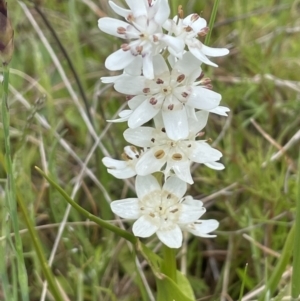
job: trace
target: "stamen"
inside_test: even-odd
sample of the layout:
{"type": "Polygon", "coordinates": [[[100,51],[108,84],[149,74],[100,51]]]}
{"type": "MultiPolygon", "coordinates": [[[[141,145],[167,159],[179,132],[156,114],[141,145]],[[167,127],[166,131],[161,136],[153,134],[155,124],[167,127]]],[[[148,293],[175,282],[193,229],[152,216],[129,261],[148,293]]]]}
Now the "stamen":
{"type": "Polygon", "coordinates": [[[132,100],[131,99],[135,96],[131,95],[126,95],[125,100],[126,98],[126,101],[132,100]]]}
{"type": "Polygon", "coordinates": [[[183,19],[184,17],[184,13],[182,5],[179,5],[178,8],[178,15],[180,19],[183,19]]]}
{"type": "Polygon", "coordinates": [[[144,94],[146,94],[150,93],[150,88],[144,88],[143,91],[144,94]]]}
{"type": "Polygon", "coordinates": [[[129,44],[122,44],[121,47],[122,50],[125,51],[131,50],[130,49],[130,48],[129,44]]]}
{"type": "Polygon", "coordinates": [[[181,161],[182,159],[182,155],[178,153],[172,155],[172,159],[175,161],[181,161]]]}
{"type": "Polygon", "coordinates": [[[190,95],[186,92],[184,92],[180,95],[182,95],[182,97],[186,98],[190,95]]]}
{"type": "Polygon", "coordinates": [[[159,77],[156,81],[157,84],[163,84],[165,82],[161,79],[159,77]]]}
{"type": "Polygon", "coordinates": [[[157,99],[153,97],[149,100],[149,103],[152,105],[156,105],[157,103],[157,99]]]}
{"type": "Polygon", "coordinates": [[[202,28],[200,32],[199,32],[196,34],[200,37],[206,36],[209,31],[209,27],[205,27],[203,28],[202,28]]]}
{"type": "Polygon", "coordinates": [[[143,50],[143,46],[138,46],[137,45],[136,50],[138,53],[139,54],[141,54],[143,50]]]}
{"type": "Polygon", "coordinates": [[[159,41],[159,38],[155,35],[153,35],[152,37],[153,39],[154,44],[155,43],[159,41]]]}
{"type": "Polygon", "coordinates": [[[185,79],[185,75],[183,74],[179,75],[177,78],[177,82],[180,83],[185,79]]]}
{"type": "Polygon", "coordinates": [[[186,32],[190,32],[194,30],[189,26],[188,26],[184,28],[186,32]]]}
{"type": "Polygon", "coordinates": [[[122,27],[118,27],[117,29],[117,33],[120,34],[125,34],[126,32],[126,28],[122,27]]]}
{"type": "Polygon", "coordinates": [[[168,107],[169,110],[173,110],[174,106],[174,104],[170,104],[168,107]]]}
{"type": "Polygon", "coordinates": [[[194,22],[198,20],[200,18],[198,14],[193,14],[191,17],[191,21],[194,22]]]}
{"type": "Polygon", "coordinates": [[[154,155],[156,159],[161,159],[165,156],[165,152],[163,150],[159,150],[155,152],[154,155]]]}

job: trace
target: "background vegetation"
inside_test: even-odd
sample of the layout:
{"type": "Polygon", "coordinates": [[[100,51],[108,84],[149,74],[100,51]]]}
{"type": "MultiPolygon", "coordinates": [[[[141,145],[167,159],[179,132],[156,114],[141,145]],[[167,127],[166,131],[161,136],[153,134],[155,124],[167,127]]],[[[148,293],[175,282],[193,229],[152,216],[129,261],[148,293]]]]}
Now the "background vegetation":
{"type": "MultiPolygon", "coordinates": [[[[126,100],[109,86],[101,84],[100,77],[110,74],[104,67],[105,58],[120,45],[120,41],[101,32],[97,26],[97,19],[106,15],[114,16],[105,0],[64,0],[40,1],[37,8],[33,2],[20,2],[9,0],[8,9],[15,32],[15,51],[11,64],[9,104],[11,119],[11,138],[14,168],[17,182],[17,197],[25,203],[29,217],[38,232],[38,237],[57,281],[63,300],[89,301],[110,300],[155,300],[147,288],[155,292],[153,275],[141,259],[136,268],[130,249],[125,241],[94,225],[68,206],[64,199],[34,170],[35,165],[46,171],[85,209],[106,220],[116,220],[108,206],[110,201],[134,195],[132,178],[126,181],[117,180],[107,173],[101,162],[103,155],[119,158],[126,143],[121,135],[127,124],[109,124],[104,120],[113,118],[121,106],[126,106],[126,100]],[[76,71],[77,80],[68,58],[76,71]],[[51,26],[45,24],[45,16],[51,26]],[[65,54],[59,44],[65,48],[65,54]]],[[[212,144],[223,152],[224,171],[213,171],[204,166],[195,166],[194,173],[196,180],[188,193],[204,201],[207,208],[206,218],[214,218],[220,221],[217,238],[208,240],[190,237],[178,256],[178,267],[188,275],[198,300],[238,300],[242,291],[244,301],[258,299],[264,286],[272,276],[294,220],[297,192],[297,163],[299,156],[300,124],[299,31],[300,0],[279,1],[275,0],[222,0],[219,7],[209,46],[230,48],[229,56],[214,60],[220,68],[203,66],[204,72],[213,80],[214,90],[222,94],[222,104],[231,108],[229,118],[211,116],[206,131],[206,138],[211,138],[212,144]]],[[[0,244],[2,260],[0,271],[6,280],[0,286],[0,300],[10,301],[19,300],[17,264],[13,245],[14,237],[5,200],[6,167],[4,161],[4,136],[0,129],[0,205],[1,223],[0,244]],[[11,300],[4,300],[4,291],[10,294],[11,300]]],[[[44,278],[33,242],[28,233],[23,214],[19,209],[18,217],[29,284],[29,300],[55,300],[49,292],[42,299],[44,278]]],[[[171,0],[174,13],[178,4],[182,4],[186,15],[194,11],[209,20],[214,1],[171,0]]],[[[266,297],[276,300],[290,300],[291,267],[289,259],[274,294],[266,297]]],[[[159,253],[161,245],[154,236],[147,244],[159,253]]],[[[130,223],[123,222],[123,226],[130,231],[130,223]]]]}

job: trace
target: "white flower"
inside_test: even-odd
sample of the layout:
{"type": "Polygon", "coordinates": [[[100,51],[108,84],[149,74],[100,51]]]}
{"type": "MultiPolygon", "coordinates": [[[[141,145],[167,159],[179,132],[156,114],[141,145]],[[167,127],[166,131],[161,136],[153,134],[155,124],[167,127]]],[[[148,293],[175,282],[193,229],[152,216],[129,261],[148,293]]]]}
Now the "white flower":
{"type": "Polygon", "coordinates": [[[183,56],[182,60],[177,61],[170,72],[168,67],[164,59],[161,55],[156,55],[153,59],[155,77],[152,81],[142,76],[135,76],[123,75],[122,80],[117,80],[114,86],[117,91],[129,95],[137,95],[128,101],[129,108],[134,111],[128,116],[128,124],[130,128],[135,128],[140,126],[154,117],[161,111],[167,135],[171,139],[175,140],[187,138],[189,134],[188,121],[188,115],[186,108],[205,110],[207,111],[216,108],[219,104],[221,99],[221,95],[203,86],[201,86],[202,82],[196,80],[201,76],[202,72],[198,60],[187,51],[183,56]]]}
{"type": "Polygon", "coordinates": [[[117,178],[122,179],[124,179],[132,177],[136,175],[135,166],[140,156],[140,154],[135,147],[131,146],[127,146],[124,148],[124,152],[122,155],[124,161],[120,160],[116,160],[108,157],[104,157],[102,160],[103,164],[108,168],[108,172],[117,178]]]}
{"type": "MultiPolygon", "coordinates": [[[[133,225],[132,229],[135,236],[144,237],[149,237],[155,233],[162,242],[170,248],[179,248],[182,244],[182,233],[181,228],[190,228],[192,224],[197,223],[197,221],[206,211],[201,201],[195,200],[190,196],[183,198],[186,191],[186,183],[174,176],[167,179],[162,189],[157,181],[151,174],[147,176],[137,176],[136,181],[136,188],[137,198],[132,198],[115,201],[111,203],[111,208],[114,213],[123,218],[130,219],[137,219],[133,225]]],[[[197,234],[201,232],[193,231],[197,234]]],[[[207,229],[202,232],[205,234],[207,229]]]]}
{"type": "Polygon", "coordinates": [[[135,61],[138,56],[142,56],[142,70],[144,75],[148,78],[153,78],[154,76],[152,61],[152,56],[160,52],[166,45],[172,50],[172,53],[181,53],[184,46],[183,41],[172,36],[163,34],[162,29],[162,25],[167,19],[170,13],[169,5],[167,0],[125,0],[130,9],[125,9],[118,6],[113,2],[109,1],[111,8],[119,15],[125,18],[128,23],[115,19],[107,17],[99,19],[98,24],[99,28],[106,33],[128,40],[133,40],[130,42],[122,45],[120,49],[112,54],[106,59],[105,66],[110,70],[122,70],[135,61]]]}
{"type": "Polygon", "coordinates": [[[178,178],[190,184],[194,184],[190,170],[190,166],[192,162],[202,163],[211,168],[219,170],[224,169],[223,163],[215,162],[223,156],[221,152],[211,147],[209,144],[202,140],[195,140],[200,132],[206,125],[208,116],[208,112],[204,111],[200,111],[195,114],[196,120],[192,119],[189,119],[189,135],[187,139],[178,140],[176,141],[168,138],[165,132],[162,122],[159,118],[155,118],[156,124],[156,128],[148,127],[140,127],[133,129],[127,129],[124,133],[124,138],[129,142],[137,146],[145,148],[145,151],[136,164],[135,168],[137,175],[147,175],[159,171],[163,171],[166,177],[170,176],[172,170],[178,178]]]}
{"type": "MultiPolygon", "coordinates": [[[[212,48],[207,46],[202,43],[197,39],[199,36],[203,36],[207,34],[208,29],[206,20],[202,18],[197,14],[192,14],[183,19],[179,18],[179,20],[177,15],[171,21],[170,19],[165,22],[163,26],[165,29],[169,31],[169,34],[174,34],[178,39],[182,39],[187,46],[190,52],[198,59],[202,62],[207,64],[213,66],[217,67],[217,65],[209,60],[206,56],[217,57],[226,55],[230,52],[225,48],[212,48]]],[[[169,47],[169,52],[177,57],[178,57],[178,53],[174,53],[174,51],[169,47]]]]}

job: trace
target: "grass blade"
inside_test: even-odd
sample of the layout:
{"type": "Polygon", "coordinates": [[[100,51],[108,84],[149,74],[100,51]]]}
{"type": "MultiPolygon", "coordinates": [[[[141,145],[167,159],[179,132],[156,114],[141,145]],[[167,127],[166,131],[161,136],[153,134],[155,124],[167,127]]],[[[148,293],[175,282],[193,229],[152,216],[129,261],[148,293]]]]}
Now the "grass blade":
{"type": "MultiPolygon", "coordinates": [[[[300,280],[300,236],[296,234],[294,244],[294,256],[293,265],[292,286],[292,298],[296,299],[297,301],[300,294],[300,284],[299,286],[300,280]]],[[[297,197],[296,204],[296,219],[295,224],[296,232],[299,233],[300,225],[300,169],[298,168],[298,179],[297,188],[298,186],[297,194],[296,199],[297,197]]],[[[299,152],[298,166],[299,168],[300,164],[300,154],[299,152]]]]}
{"type": "Polygon", "coordinates": [[[15,245],[18,274],[18,280],[23,301],[29,301],[28,279],[24,261],[22,241],[19,232],[19,225],[17,209],[16,194],[16,187],[13,172],[11,152],[10,141],[10,134],[9,129],[10,123],[10,119],[8,103],[8,96],[9,74],[9,68],[6,64],[3,67],[3,81],[2,104],[1,110],[3,127],[4,136],[5,154],[5,158],[7,173],[7,183],[6,196],[8,200],[8,205],[9,215],[11,219],[12,223],[13,230],[15,234],[15,245]]]}
{"type": "Polygon", "coordinates": [[[212,29],[214,25],[219,4],[220,2],[220,0],[216,0],[214,3],[213,9],[209,23],[209,29],[210,29],[207,34],[205,38],[205,45],[208,45],[211,37],[212,29]]]}

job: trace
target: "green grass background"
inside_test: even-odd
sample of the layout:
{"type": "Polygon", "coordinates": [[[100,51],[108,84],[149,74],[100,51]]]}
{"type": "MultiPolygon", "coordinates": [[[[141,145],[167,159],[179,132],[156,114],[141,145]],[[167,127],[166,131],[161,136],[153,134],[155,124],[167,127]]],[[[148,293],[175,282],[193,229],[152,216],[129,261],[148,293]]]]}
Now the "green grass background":
{"type": "MultiPolygon", "coordinates": [[[[244,301],[258,299],[262,294],[260,290],[272,276],[279,256],[282,251],[294,220],[297,196],[297,163],[299,155],[300,125],[300,46],[299,41],[300,21],[300,0],[272,1],[221,0],[209,46],[230,48],[230,55],[214,60],[220,68],[203,66],[204,73],[213,80],[214,91],[223,94],[222,104],[232,109],[228,118],[211,115],[204,135],[223,153],[222,161],[227,167],[222,171],[215,171],[201,165],[194,169],[195,184],[189,188],[189,194],[204,201],[207,208],[206,218],[214,218],[220,221],[217,239],[205,239],[190,237],[178,256],[178,267],[187,274],[198,300],[238,300],[242,292],[244,301]],[[287,150],[278,158],[271,157],[287,144],[287,150]]],[[[102,33],[97,26],[98,18],[106,15],[115,16],[105,0],[53,0],[40,2],[40,9],[47,18],[73,64],[84,92],[91,117],[91,122],[81,116],[88,116],[82,94],[64,54],[32,2],[25,2],[26,7],[15,1],[8,1],[8,10],[15,32],[15,51],[11,64],[9,103],[10,107],[12,151],[18,196],[25,203],[30,219],[38,231],[38,237],[45,255],[49,259],[67,209],[67,202],[34,170],[35,165],[48,172],[83,208],[104,219],[115,220],[108,204],[111,200],[134,196],[132,179],[123,182],[108,175],[100,159],[108,155],[119,158],[126,143],[122,136],[127,124],[109,124],[104,120],[113,118],[120,107],[126,103],[124,96],[120,96],[111,87],[101,83],[100,77],[112,74],[104,68],[105,58],[121,44],[120,40],[102,33]],[[95,139],[102,134],[101,143],[92,151],[95,139]],[[90,154],[87,169],[81,176],[84,162],[90,154]],[[41,34],[49,44],[48,49],[42,40],[41,34]]],[[[70,210],[51,265],[63,300],[81,301],[118,300],[155,300],[147,291],[148,286],[155,296],[154,279],[148,266],[141,260],[137,269],[130,249],[124,240],[90,223],[74,210],[70,210]]],[[[4,159],[4,137],[0,122],[0,209],[1,221],[0,246],[4,257],[0,272],[5,273],[7,281],[0,284],[0,300],[10,301],[19,300],[16,258],[14,254],[14,239],[5,199],[6,169],[4,159]],[[4,291],[10,292],[11,300],[4,300],[4,291]]],[[[44,277],[31,239],[27,231],[23,214],[19,211],[19,223],[29,284],[29,301],[41,300],[44,277]]],[[[172,1],[173,13],[181,3],[186,14],[196,12],[209,21],[214,1],[177,1],[172,1]]],[[[285,273],[277,285],[274,293],[267,296],[265,300],[290,300],[291,278],[290,260],[284,267],[285,273]]],[[[160,243],[153,237],[147,241],[150,247],[160,252],[160,243]]],[[[54,300],[49,291],[44,300],[54,300]]],[[[130,223],[123,223],[124,227],[130,231],[130,223]]]]}

